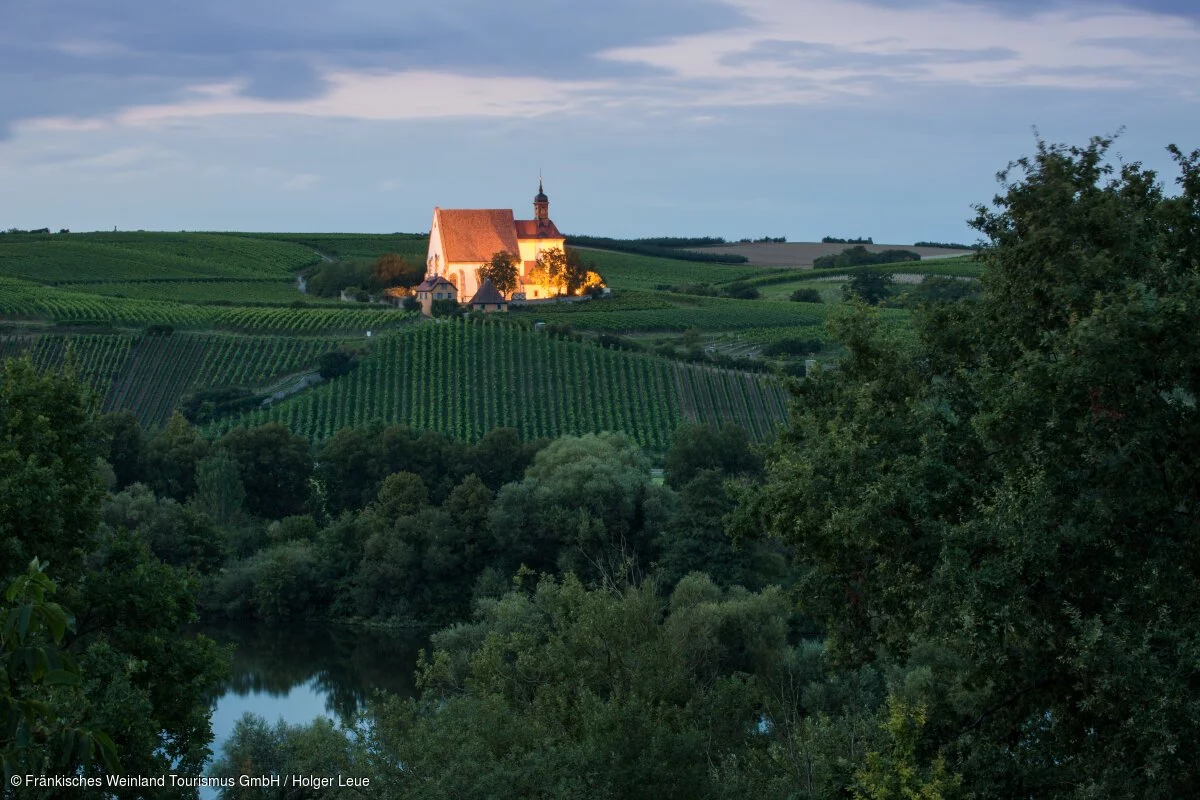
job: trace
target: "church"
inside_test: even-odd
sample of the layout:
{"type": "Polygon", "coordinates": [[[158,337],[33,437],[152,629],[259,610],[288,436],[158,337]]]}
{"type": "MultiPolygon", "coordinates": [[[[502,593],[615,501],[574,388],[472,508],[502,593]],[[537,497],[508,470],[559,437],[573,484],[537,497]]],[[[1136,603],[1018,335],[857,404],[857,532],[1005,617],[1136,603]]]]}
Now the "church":
{"type": "Polygon", "coordinates": [[[533,201],[534,219],[518,221],[510,209],[434,209],[427,260],[426,281],[442,276],[455,286],[459,303],[468,304],[481,288],[477,270],[491,259],[496,252],[504,251],[519,257],[518,285],[511,299],[533,300],[554,297],[558,290],[535,270],[538,255],[545,251],[564,248],[565,239],[549,216],[549,201],[539,178],[539,190],[533,201]]]}

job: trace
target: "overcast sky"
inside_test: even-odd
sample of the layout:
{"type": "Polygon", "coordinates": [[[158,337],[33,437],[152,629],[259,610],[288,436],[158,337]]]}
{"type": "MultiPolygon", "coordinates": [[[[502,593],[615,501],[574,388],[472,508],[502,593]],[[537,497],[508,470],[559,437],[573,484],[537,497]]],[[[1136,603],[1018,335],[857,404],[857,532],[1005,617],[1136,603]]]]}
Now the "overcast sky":
{"type": "Polygon", "coordinates": [[[434,207],[511,207],[529,217],[540,168],[555,221],[567,232],[617,236],[679,235],[786,236],[791,240],[866,235],[878,241],[973,240],[970,206],[996,194],[995,172],[1035,147],[1034,125],[1046,140],[1076,143],[1125,127],[1116,151],[1171,174],[1165,144],[1200,148],[1200,3],[1190,0],[1099,3],[1020,0],[558,0],[442,0],[420,4],[406,0],[205,0],[189,4],[147,0],[10,0],[0,12],[0,228],[425,232],[434,207]]]}

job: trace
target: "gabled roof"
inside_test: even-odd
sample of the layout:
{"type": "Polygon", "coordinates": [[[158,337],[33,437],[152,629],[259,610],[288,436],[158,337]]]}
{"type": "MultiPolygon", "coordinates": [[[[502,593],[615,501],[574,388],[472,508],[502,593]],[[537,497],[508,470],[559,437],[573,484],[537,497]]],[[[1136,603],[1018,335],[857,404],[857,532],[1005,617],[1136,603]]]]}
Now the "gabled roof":
{"type": "Polygon", "coordinates": [[[507,302],[503,296],[489,279],[485,280],[475,295],[469,302],[471,305],[480,304],[504,304],[507,302]]]}
{"type": "Polygon", "coordinates": [[[416,291],[419,292],[433,291],[438,287],[445,285],[453,289],[456,289],[455,285],[444,276],[436,275],[437,276],[428,277],[417,287],[416,291]]]}
{"type": "Polygon", "coordinates": [[[526,239],[565,238],[558,230],[553,221],[547,220],[540,222],[536,220],[514,220],[517,239],[526,239]]]}
{"type": "Polygon", "coordinates": [[[437,208],[435,214],[443,245],[443,254],[446,262],[487,262],[498,250],[515,254],[519,252],[513,215],[511,209],[443,209],[437,208]]]}

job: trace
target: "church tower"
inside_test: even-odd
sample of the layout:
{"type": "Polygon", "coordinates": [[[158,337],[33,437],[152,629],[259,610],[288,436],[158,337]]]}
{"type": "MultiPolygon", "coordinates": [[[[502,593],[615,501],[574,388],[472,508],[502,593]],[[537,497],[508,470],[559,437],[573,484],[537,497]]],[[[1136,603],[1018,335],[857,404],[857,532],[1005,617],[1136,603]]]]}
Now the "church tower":
{"type": "Polygon", "coordinates": [[[539,190],[533,201],[534,209],[534,218],[540,228],[549,220],[548,210],[549,204],[548,196],[543,192],[542,180],[539,175],[539,190]]]}

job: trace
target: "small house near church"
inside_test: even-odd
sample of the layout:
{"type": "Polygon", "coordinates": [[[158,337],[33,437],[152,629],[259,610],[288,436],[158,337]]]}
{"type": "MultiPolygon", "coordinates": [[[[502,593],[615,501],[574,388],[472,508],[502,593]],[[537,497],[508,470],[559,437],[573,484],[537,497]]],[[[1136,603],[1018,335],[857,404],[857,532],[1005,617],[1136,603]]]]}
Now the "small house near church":
{"type": "Polygon", "coordinates": [[[442,276],[427,277],[417,288],[416,293],[417,299],[421,306],[422,313],[427,316],[431,316],[433,302],[441,300],[457,300],[458,293],[454,284],[442,276]]]}
{"type": "Polygon", "coordinates": [[[508,302],[489,279],[485,279],[479,289],[469,302],[471,310],[490,313],[497,312],[506,312],[508,308],[508,302]]]}
{"type": "Polygon", "coordinates": [[[549,298],[558,295],[558,288],[549,284],[547,277],[535,273],[538,255],[545,251],[564,248],[565,239],[549,216],[549,202],[539,179],[539,190],[533,201],[534,218],[530,220],[516,220],[511,209],[434,209],[426,271],[427,278],[442,277],[450,280],[457,289],[456,300],[465,304],[481,290],[478,270],[498,252],[503,251],[516,256],[519,262],[517,286],[513,294],[532,300],[549,298]]]}

